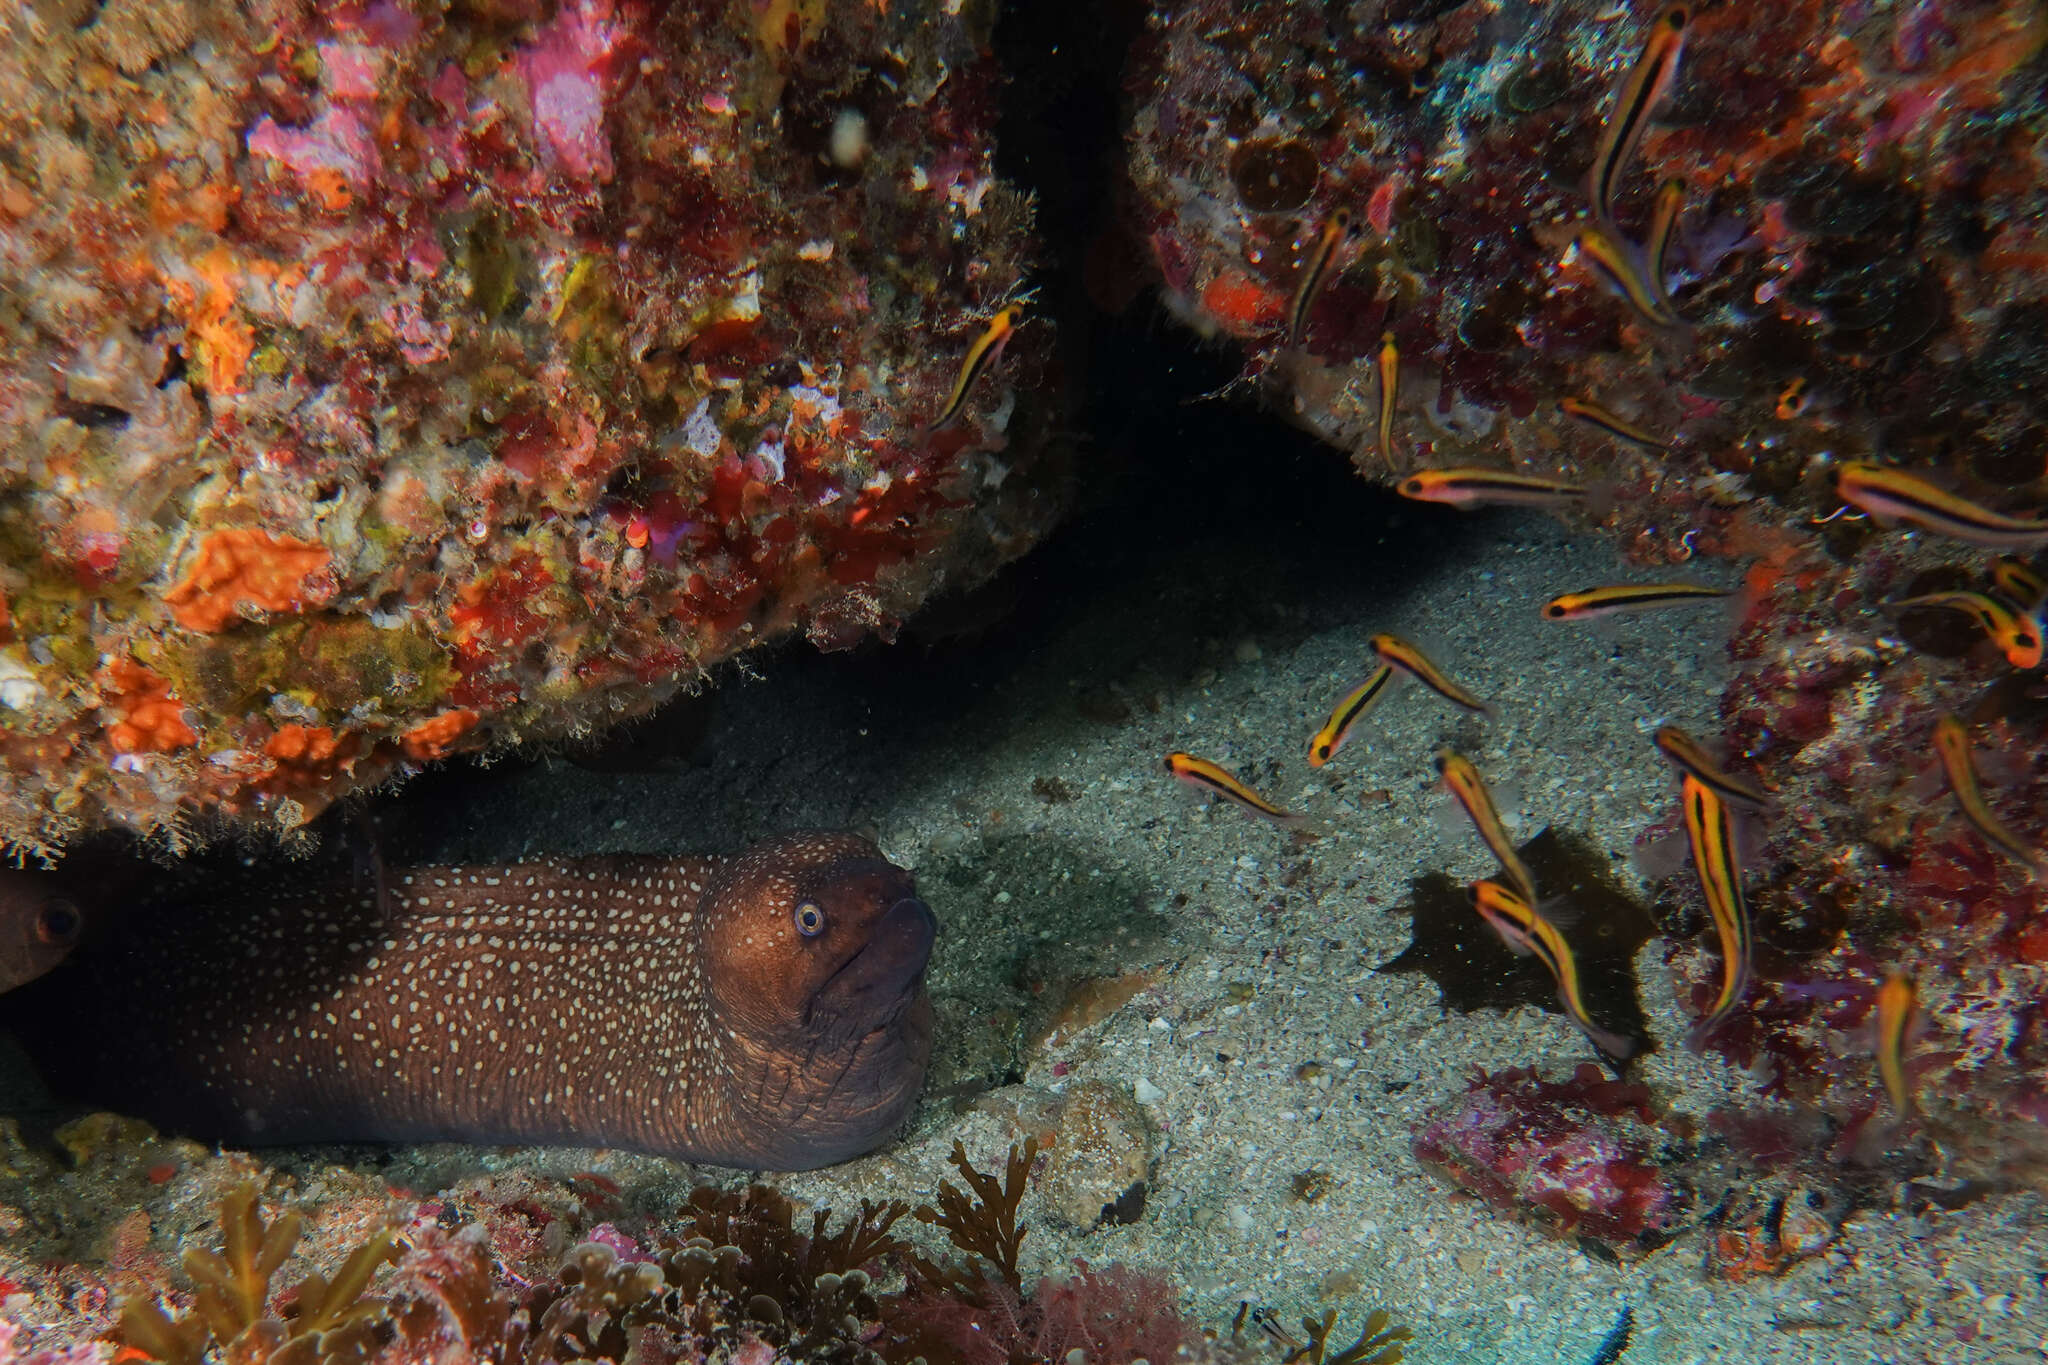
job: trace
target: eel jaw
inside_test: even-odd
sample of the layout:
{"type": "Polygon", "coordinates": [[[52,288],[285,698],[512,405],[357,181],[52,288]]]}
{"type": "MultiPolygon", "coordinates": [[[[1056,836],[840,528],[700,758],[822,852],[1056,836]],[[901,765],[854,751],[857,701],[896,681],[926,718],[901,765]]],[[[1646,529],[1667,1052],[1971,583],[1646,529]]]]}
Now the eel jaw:
{"type": "Polygon", "coordinates": [[[905,896],[875,922],[866,943],[821,984],[806,1005],[804,1024],[807,1031],[821,1031],[834,1041],[881,1032],[893,1026],[923,991],[923,977],[936,935],[936,918],[922,900],[905,896]]]}

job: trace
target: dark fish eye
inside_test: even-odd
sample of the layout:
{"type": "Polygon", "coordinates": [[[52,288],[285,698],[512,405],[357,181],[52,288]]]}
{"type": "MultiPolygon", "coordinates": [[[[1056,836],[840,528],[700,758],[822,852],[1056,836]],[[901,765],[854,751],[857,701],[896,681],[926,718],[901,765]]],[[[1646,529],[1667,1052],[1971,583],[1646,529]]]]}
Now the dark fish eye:
{"type": "Polygon", "coordinates": [[[72,903],[59,899],[46,902],[36,921],[36,933],[41,942],[54,946],[68,945],[76,938],[82,926],[82,916],[72,903]]]}
{"type": "Polygon", "coordinates": [[[796,906],[792,916],[799,933],[806,937],[814,937],[823,932],[826,922],[825,913],[819,905],[811,901],[803,901],[796,906]]]}

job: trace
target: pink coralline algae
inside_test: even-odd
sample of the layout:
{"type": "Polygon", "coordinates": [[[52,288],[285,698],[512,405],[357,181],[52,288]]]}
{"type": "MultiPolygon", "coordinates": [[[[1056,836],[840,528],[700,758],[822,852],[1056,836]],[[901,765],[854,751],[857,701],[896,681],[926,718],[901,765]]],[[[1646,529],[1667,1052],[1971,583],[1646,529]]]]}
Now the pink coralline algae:
{"type": "Polygon", "coordinates": [[[968,585],[1029,546],[1061,510],[1062,484],[1043,421],[1049,327],[1032,322],[970,394],[963,421],[927,433],[969,343],[1023,288],[1030,213],[990,167],[994,77],[983,19],[847,1],[657,5],[620,0],[444,6],[385,0],[316,6],[171,0],[161,5],[21,6],[0,23],[0,100],[11,111],[0,206],[0,845],[49,851],[79,831],[112,824],[179,844],[232,820],[289,831],[341,794],[451,752],[579,734],[651,708],[739,650],[799,631],[832,648],[892,632],[935,587],[968,585]]]}
{"type": "Polygon", "coordinates": [[[1677,1232],[1691,1204],[1691,1195],[1660,1164],[1657,1151],[1665,1136],[1657,1129],[1646,1086],[1606,1079],[1598,1066],[1583,1063],[1566,1082],[1545,1082],[1533,1070],[1513,1069],[1475,1077],[1467,1091],[1432,1116],[1414,1138],[1413,1151],[1425,1167],[1501,1212],[1519,1216],[1552,1235],[1599,1244],[1617,1255],[1633,1256],[1656,1248],[1677,1232]]]}
{"type": "MultiPolygon", "coordinates": [[[[2032,1177],[2048,1166],[2038,1118],[2048,1107],[2048,939],[2043,885],[1964,822],[1934,769],[1931,730],[1945,712],[1966,723],[1995,813],[2035,848],[2048,840],[2048,683],[1960,612],[1896,606],[1902,598],[1955,588],[1994,593],[1994,550],[1875,523],[1836,496],[1836,473],[1849,461],[1911,471],[1999,514],[2029,518],[2048,500],[2047,176],[2034,149],[2048,100],[2040,75],[2048,12],[2019,0],[1870,7],[1841,0],[1682,7],[1683,49],[1637,149],[1616,168],[1608,232],[1644,287],[1633,301],[1602,278],[1585,232],[1602,224],[1589,175],[1619,91],[1669,6],[1379,2],[1339,7],[1190,0],[1158,6],[1137,74],[1127,153],[1135,220],[1169,304],[1199,330],[1232,337],[1275,406],[1346,453],[1365,476],[1471,464],[1566,480],[1602,494],[1565,516],[1603,528],[1650,577],[1701,555],[1748,563],[1719,751],[1776,798],[1744,838],[1758,972],[1750,998],[1704,1045],[1753,1071],[1768,1091],[1821,1107],[1858,1155],[1930,1141],[1974,1170],[2032,1177]],[[1922,1009],[1908,1061],[1923,1112],[1903,1125],[1888,1109],[1874,1070],[1870,1002],[1892,966],[1915,970],[1922,1009]],[[1350,230],[1292,337],[1287,316],[1324,229],[1346,213],[1350,230]],[[1388,336],[1398,359],[1390,451],[1380,452],[1378,359],[1388,336]],[[1648,445],[1559,407],[1589,403],[1652,438],[1648,445]],[[1660,207],[1677,206],[1661,272],[1649,260],[1660,207]]],[[[1718,952],[1679,940],[1671,951],[1683,1002],[1703,1014],[1721,974],[1718,952]]],[[[1667,923],[1707,926],[1689,875],[1674,881],[1667,923]]]]}

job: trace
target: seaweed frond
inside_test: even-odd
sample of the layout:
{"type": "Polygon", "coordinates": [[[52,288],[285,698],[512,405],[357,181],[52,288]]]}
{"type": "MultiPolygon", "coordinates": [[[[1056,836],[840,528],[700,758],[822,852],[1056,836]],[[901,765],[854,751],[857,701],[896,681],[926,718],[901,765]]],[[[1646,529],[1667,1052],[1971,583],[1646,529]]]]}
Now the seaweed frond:
{"type": "Polygon", "coordinates": [[[881,1308],[863,1264],[903,1248],[889,1229],[909,1208],[901,1202],[863,1203],[860,1213],[835,1232],[826,1232],[830,1212],[815,1213],[809,1237],[795,1230],[792,1202],[771,1188],[757,1185],[735,1192],[700,1186],[681,1211],[677,1233],[652,1261],[621,1260],[613,1248],[593,1241],[573,1247],[561,1267],[559,1285],[545,1288],[526,1306],[533,1333],[505,1357],[515,1365],[551,1365],[662,1358],[647,1343],[694,1342],[710,1356],[738,1350],[751,1340],[764,1341],[811,1365],[880,1365],[880,1357],[861,1341],[864,1325],[877,1321],[881,1308]]]}
{"type": "Polygon", "coordinates": [[[257,1190],[247,1184],[227,1194],[222,1201],[220,1219],[223,1244],[220,1252],[194,1247],[183,1253],[182,1264],[196,1285],[195,1310],[204,1319],[217,1341],[229,1342],[265,1316],[271,1278],[294,1249],[302,1233],[303,1221],[296,1212],[287,1212],[266,1226],[257,1207],[257,1190]]]}
{"type": "Polygon", "coordinates": [[[1387,1328],[1392,1316],[1383,1308],[1369,1314],[1355,1343],[1334,1355],[1328,1355],[1328,1344],[1338,1316],[1335,1310],[1328,1310],[1320,1321],[1306,1316],[1300,1321],[1309,1341],[1284,1357],[1283,1365],[1391,1365],[1404,1360],[1404,1349],[1399,1343],[1412,1339],[1412,1331],[1405,1327],[1387,1328]]]}
{"type": "Polygon", "coordinates": [[[258,1190],[245,1184],[223,1197],[221,1208],[222,1249],[188,1248],[181,1261],[195,1285],[194,1309],[173,1320],[153,1299],[135,1298],[123,1304],[115,1334],[122,1344],[168,1365],[204,1365],[209,1345],[218,1345],[224,1358],[240,1361],[313,1360],[354,1349],[361,1330],[387,1313],[385,1301],[363,1297],[378,1268],[396,1258],[395,1238],[389,1229],[378,1230],[352,1252],[331,1280],[315,1271],[287,1293],[289,1318],[269,1313],[272,1280],[296,1247],[304,1227],[300,1215],[288,1211],[267,1224],[258,1210],[258,1190]],[[278,1354],[289,1344],[297,1347],[287,1358],[278,1354]]]}
{"type": "Polygon", "coordinates": [[[815,1212],[808,1259],[809,1267],[814,1274],[845,1274],[901,1250],[905,1244],[891,1233],[891,1228],[911,1207],[906,1201],[891,1200],[879,1205],[863,1198],[858,1214],[837,1231],[827,1235],[825,1229],[832,1212],[824,1208],[815,1212]]]}
{"type": "MultiPolygon", "coordinates": [[[[955,1141],[950,1159],[963,1176],[973,1197],[942,1179],[937,1190],[938,1209],[921,1205],[913,1215],[921,1221],[944,1228],[955,1248],[988,1262],[1014,1293],[1023,1291],[1017,1253],[1025,1234],[1016,1221],[1027,1178],[1039,1149],[1035,1136],[1011,1147],[1003,1180],[977,1170],[968,1160],[962,1142],[955,1141]]],[[[937,1284],[960,1279],[919,1259],[916,1266],[937,1284]]]]}

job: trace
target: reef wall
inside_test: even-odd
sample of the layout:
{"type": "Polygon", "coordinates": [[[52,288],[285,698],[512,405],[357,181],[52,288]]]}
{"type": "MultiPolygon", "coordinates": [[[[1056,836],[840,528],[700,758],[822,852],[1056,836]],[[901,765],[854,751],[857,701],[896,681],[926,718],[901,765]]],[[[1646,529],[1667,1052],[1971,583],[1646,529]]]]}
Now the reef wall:
{"type": "Polygon", "coordinates": [[[801,630],[826,648],[886,635],[933,590],[972,582],[1029,546],[1059,512],[1062,486],[1045,435],[1048,329],[1028,321],[951,421],[931,431],[971,344],[1020,289],[1030,247],[1028,203],[990,168],[995,81],[982,6],[933,15],[833,0],[304,5],[45,0],[0,20],[0,105],[10,110],[0,193],[0,844],[45,853],[79,831],[113,825],[181,844],[229,822],[290,831],[344,792],[455,751],[576,735],[649,709],[741,649],[801,630]]]}
{"type": "MultiPolygon", "coordinates": [[[[1135,70],[1127,152],[1134,228],[1173,309],[1196,329],[1240,343],[1246,377],[1293,419],[1408,495],[1454,501],[1456,469],[1557,480],[1569,495],[1515,494],[1615,538],[1649,575],[1706,555],[1747,561],[1720,737],[1734,766],[1760,775],[1773,796],[1745,858],[1758,968],[1748,1007],[1704,1043],[1759,1074],[1768,1092],[1826,1108],[1844,1154],[1893,1131],[1867,1059],[1881,981],[1893,971],[1915,978],[1928,1036],[1910,1070],[1930,1138],[1970,1169],[2039,1174],[2048,953],[2038,855],[2048,814],[2048,688],[2041,675],[2038,510],[2048,493],[2047,174],[2039,131],[2048,108],[2048,16],[2031,3],[1601,5],[1369,0],[1338,6],[1193,0],[1159,7],[1135,70]],[[1991,815],[2008,823],[2016,853],[1960,819],[1936,758],[1936,723],[1952,713],[1981,759],[1991,815]],[[1922,517],[1916,534],[1887,522],[1885,501],[1842,493],[1850,466],[1959,499],[1985,522],[1974,532],[1922,517]],[[1903,605],[1934,592],[1967,593],[1944,604],[1903,605]]],[[[1664,906],[1681,991],[1704,1014],[1722,981],[1720,955],[1684,941],[1708,922],[1688,876],[1676,802],[1665,838],[1642,849],[1644,869],[1673,876],[1664,906]]]]}

